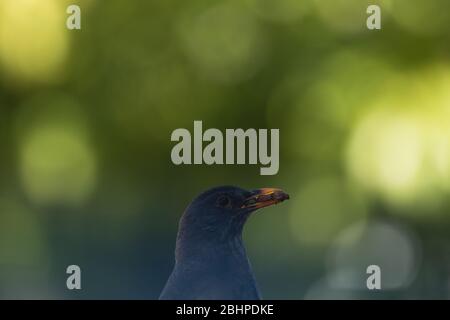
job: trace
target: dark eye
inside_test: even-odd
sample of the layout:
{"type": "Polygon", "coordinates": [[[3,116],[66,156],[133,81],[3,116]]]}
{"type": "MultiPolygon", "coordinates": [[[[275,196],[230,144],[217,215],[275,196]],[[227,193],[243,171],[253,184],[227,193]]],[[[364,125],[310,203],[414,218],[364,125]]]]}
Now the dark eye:
{"type": "Polygon", "coordinates": [[[219,196],[219,198],[217,200],[217,205],[221,207],[231,207],[231,201],[229,197],[225,195],[221,195],[223,196],[219,196]]]}

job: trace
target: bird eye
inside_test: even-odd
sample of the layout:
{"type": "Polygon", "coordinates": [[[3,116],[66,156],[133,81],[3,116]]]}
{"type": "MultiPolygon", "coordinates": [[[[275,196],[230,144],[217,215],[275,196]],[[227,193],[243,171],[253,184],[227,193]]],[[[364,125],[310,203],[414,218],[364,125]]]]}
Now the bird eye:
{"type": "Polygon", "coordinates": [[[217,199],[217,205],[221,207],[229,207],[231,206],[231,202],[228,196],[223,195],[221,196],[217,199]]]}

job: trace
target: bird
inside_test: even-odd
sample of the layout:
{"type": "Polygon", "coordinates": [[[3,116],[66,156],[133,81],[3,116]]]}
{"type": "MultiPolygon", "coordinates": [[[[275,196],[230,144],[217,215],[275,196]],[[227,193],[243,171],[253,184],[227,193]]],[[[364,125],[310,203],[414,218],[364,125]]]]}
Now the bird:
{"type": "Polygon", "coordinates": [[[264,188],[252,190],[247,190],[233,186],[220,186],[208,190],[202,193],[193,200],[184,211],[179,222],[175,248],[175,265],[160,295],[159,300],[260,300],[261,297],[242,238],[242,233],[244,225],[251,214],[259,209],[273,205],[289,199],[289,195],[280,189],[274,188],[264,188]]]}

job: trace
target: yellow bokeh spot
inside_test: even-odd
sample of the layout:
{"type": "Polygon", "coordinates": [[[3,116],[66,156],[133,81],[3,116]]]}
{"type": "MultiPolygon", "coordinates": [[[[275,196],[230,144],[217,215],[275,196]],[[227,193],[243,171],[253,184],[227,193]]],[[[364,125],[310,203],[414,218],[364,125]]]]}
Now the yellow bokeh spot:
{"type": "Polygon", "coordinates": [[[448,67],[438,66],[426,70],[422,70],[415,74],[393,80],[388,83],[385,95],[375,98],[368,112],[357,121],[352,131],[348,144],[346,161],[349,173],[356,182],[370,192],[379,195],[393,205],[408,208],[420,204],[430,212],[438,207],[449,187],[450,179],[450,99],[448,91],[450,84],[450,72],[448,67]]]}
{"type": "Polygon", "coordinates": [[[400,120],[386,126],[384,131],[380,132],[381,140],[385,142],[377,146],[379,150],[376,155],[377,169],[380,179],[380,183],[386,184],[394,191],[400,189],[404,189],[413,184],[422,160],[422,145],[420,137],[420,131],[417,125],[413,122],[400,120]]]}
{"type": "Polygon", "coordinates": [[[81,137],[74,133],[63,129],[59,127],[44,127],[37,130],[30,136],[25,141],[21,149],[21,172],[24,186],[30,198],[38,203],[60,203],[77,204],[84,201],[91,192],[94,185],[96,174],[96,166],[92,151],[85,141],[81,137]]]}
{"type": "Polygon", "coordinates": [[[97,181],[97,161],[95,151],[91,145],[88,122],[82,108],[69,97],[57,94],[38,95],[23,104],[17,113],[14,128],[19,147],[19,159],[21,180],[26,193],[32,201],[38,204],[60,204],[75,205],[84,203],[93,191],[97,181]]]}
{"type": "Polygon", "coordinates": [[[350,171],[357,181],[369,188],[380,189],[388,195],[393,195],[400,198],[408,196],[413,192],[418,182],[418,174],[423,158],[423,146],[419,124],[414,119],[386,111],[379,111],[364,118],[354,131],[354,135],[350,143],[349,152],[350,171]]]}
{"type": "Polygon", "coordinates": [[[53,0],[1,0],[0,5],[0,61],[3,69],[16,80],[36,82],[46,82],[55,80],[60,74],[67,54],[68,48],[67,30],[65,25],[66,13],[63,1],[53,0]]]}

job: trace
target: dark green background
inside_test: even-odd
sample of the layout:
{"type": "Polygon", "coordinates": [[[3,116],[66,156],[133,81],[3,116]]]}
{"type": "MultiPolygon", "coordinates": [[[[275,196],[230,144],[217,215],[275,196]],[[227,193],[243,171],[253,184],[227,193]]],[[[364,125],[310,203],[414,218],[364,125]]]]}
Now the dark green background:
{"type": "Polygon", "coordinates": [[[0,298],[157,298],[171,270],[178,218],[192,198],[209,187],[233,183],[244,188],[279,187],[289,192],[292,200],[252,216],[243,235],[264,298],[280,299],[327,298],[441,298],[449,297],[450,253],[449,219],[450,163],[450,2],[442,0],[412,0],[370,1],[360,0],[126,1],[0,0],[0,298]],[[193,120],[202,120],[204,128],[280,128],[280,170],[276,176],[259,176],[259,166],[175,166],[170,161],[171,131],[183,127],[193,131],[193,120]],[[365,268],[371,264],[381,265],[383,292],[367,291],[365,268]],[[67,265],[76,264],[82,268],[82,290],[74,293],[65,288],[67,265]],[[66,30],[66,6],[74,3],[81,5],[82,30],[66,30]],[[367,5],[379,4],[382,11],[382,30],[366,29],[367,5]]]}

